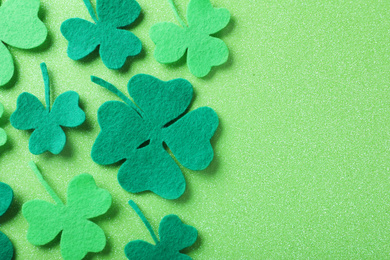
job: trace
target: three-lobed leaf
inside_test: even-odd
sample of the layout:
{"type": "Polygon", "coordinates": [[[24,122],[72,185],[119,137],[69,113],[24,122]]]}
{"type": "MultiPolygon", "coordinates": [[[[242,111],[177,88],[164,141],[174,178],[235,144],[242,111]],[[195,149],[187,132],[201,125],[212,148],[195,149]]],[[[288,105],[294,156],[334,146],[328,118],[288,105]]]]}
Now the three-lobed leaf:
{"type": "Polygon", "coordinates": [[[47,30],[44,24],[38,17],[38,13],[40,2],[40,0],[31,0],[27,1],[19,0],[6,0],[0,7],[0,86],[1,86],[9,82],[14,73],[14,66],[12,56],[7,48],[1,41],[11,46],[23,49],[30,49],[39,46],[45,41],[47,34],[47,30]]]}
{"type": "Polygon", "coordinates": [[[102,229],[88,219],[102,215],[110,208],[112,200],[110,193],[106,190],[98,188],[92,176],[88,174],[82,174],[75,177],[70,183],[68,187],[68,201],[67,205],[55,204],[40,200],[29,201],[23,205],[23,214],[29,224],[27,236],[28,241],[34,245],[44,245],[50,242],[62,231],[61,238],[61,253],[64,259],[81,259],[89,252],[100,252],[105,246],[106,242],[106,238],[102,229]]]}
{"type": "Polygon", "coordinates": [[[141,240],[132,241],[126,245],[125,250],[126,257],[130,260],[147,260],[151,259],[160,260],[184,260],[192,258],[179,252],[180,251],[194,244],[197,239],[198,234],[196,229],[194,227],[184,224],[177,215],[169,215],[164,217],[160,223],[159,231],[160,241],[153,245],[141,240]]]}
{"type": "Polygon", "coordinates": [[[224,8],[215,8],[211,5],[210,0],[191,0],[188,6],[187,12],[188,28],[186,25],[184,28],[174,24],[165,22],[154,25],[150,31],[150,36],[152,40],[156,45],[154,55],[157,61],[164,64],[174,62],[178,60],[184,55],[187,49],[187,63],[191,73],[198,77],[203,77],[207,75],[213,66],[217,66],[226,62],[229,55],[229,51],[225,43],[221,40],[210,35],[217,33],[225,27],[229,22],[230,18],[230,14],[228,10],[224,8]]]}

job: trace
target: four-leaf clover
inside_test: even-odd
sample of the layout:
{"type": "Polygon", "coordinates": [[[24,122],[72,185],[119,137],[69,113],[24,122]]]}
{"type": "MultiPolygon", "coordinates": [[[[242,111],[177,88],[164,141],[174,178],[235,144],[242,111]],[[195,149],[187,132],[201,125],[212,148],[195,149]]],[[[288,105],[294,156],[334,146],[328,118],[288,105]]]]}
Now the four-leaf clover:
{"type": "MultiPolygon", "coordinates": [[[[7,184],[0,182],[0,218],[7,211],[10,206],[13,199],[13,192],[12,190],[7,184]]],[[[0,231],[0,259],[3,260],[11,260],[13,256],[13,247],[11,242],[5,234],[0,231]]]]}
{"type": "Polygon", "coordinates": [[[182,27],[172,23],[166,22],[159,23],[151,27],[150,34],[151,39],[157,45],[154,54],[157,61],[164,64],[176,62],[187,52],[187,62],[190,72],[197,77],[205,77],[210,71],[212,66],[217,66],[226,62],[229,55],[229,51],[226,45],[222,40],[209,35],[217,33],[225,27],[229,22],[230,18],[230,14],[228,10],[223,8],[213,8],[209,0],[191,0],[188,5],[187,14],[188,26],[180,18],[173,4],[172,0],[170,0],[171,5],[174,10],[176,16],[182,27]]]}
{"type": "Polygon", "coordinates": [[[2,42],[14,47],[22,49],[30,49],[41,45],[45,40],[47,36],[47,30],[44,24],[39,20],[38,15],[40,0],[30,0],[26,1],[20,0],[7,0],[0,8],[0,86],[4,85],[10,81],[14,73],[14,64],[12,56],[7,47],[2,42]]]}
{"type": "Polygon", "coordinates": [[[106,238],[102,229],[97,225],[88,219],[103,215],[110,208],[112,200],[110,193],[106,190],[98,188],[92,176],[88,174],[81,174],[72,179],[68,187],[67,198],[67,205],[65,205],[44,179],[34,163],[30,161],[30,166],[42,184],[57,204],[53,204],[42,200],[36,200],[30,201],[24,204],[22,210],[24,216],[29,224],[27,238],[30,243],[37,246],[44,245],[50,242],[62,231],[61,238],[61,254],[65,260],[74,260],[81,259],[89,252],[99,252],[104,249],[106,242],[106,238]]]}
{"type": "Polygon", "coordinates": [[[25,92],[20,95],[17,100],[17,109],[11,116],[10,121],[12,126],[18,129],[24,130],[35,129],[30,137],[29,146],[30,152],[37,155],[49,150],[53,154],[59,154],[64,148],[66,141],[66,136],[61,126],[68,127],[75,127],[81,125],[85,120],[85,114],[79,106],[79,95],[73,91],[68,91],[60,95],[55,101],[50,111],[50,96],[49,79],[45,63],[41,63],[41,67],[45,85],[45,90],[46,110],[36,96],[29,93],[25,92]]]}
{"type": "Polygon", "coordinates": [[[99,53],[105,66],[110,69],[120,69],[125,63],[127,57],[137,55],[141,52],[142,44],[140,40],[131,32],[120,28],[130,25],[136,20],[140,13],[141,9],[138,3],[134,0],[97,0],[97,18],[89,0],[83,0],[92,18],[96,24],[90,22],[79,18],[72,18],[65,21],[61,26],[61,32],[65,38],[69,41],[68,50],[67,50],[69,58],[76,60],[80,60],[88,55],[100,45],[99,53]]]}
{"type": "Polygon", "coordinates": [[[134,103],[115,87],[109,83],[97,77],[92,77],[92,81],[108,89],[120,97],[125,103],[118,101],[108,101],[101,106],[98,111],[98,120],[101,130],[92,148],[91,158],[98,164],[106,165],[125,160],[118,173],[118,180],[121,186],[126,190],[134,193],[149,190],[166,199],[175,199],[181,196],[185,189],[186,183],[179,167],[174,160],[164,148],[163,142],[168,146],[176,158],[183,166],[192,170],[203,170],[210,164],[214,155],[210,140],[217,128],[219,121],[216,113],[210,107],[202,107],[183,115],[191,102],[193,92],[191,84],[185,79],[177,79],[165,82],[149,75],[138,74],[129,81],[128,88],[129,94],[133,98],[134,103]]]}
{"type": "Polygon", "coordinates": [[[193,258],[181,253],[180,251],[194,244],[197,239],[198,233],[194,227],[184,224],[177,215],[168,215],[164,217],[160,223],[159,230],[160,241],[159,241],[150,224],[137,206],[132,200],[128,202],[140,217],[149,231],[156,245],[153,245],[144,241],[140,240],[133,241],[127,244],[125,248],[125,254],[129,260],[188,260],[193,258]]]}

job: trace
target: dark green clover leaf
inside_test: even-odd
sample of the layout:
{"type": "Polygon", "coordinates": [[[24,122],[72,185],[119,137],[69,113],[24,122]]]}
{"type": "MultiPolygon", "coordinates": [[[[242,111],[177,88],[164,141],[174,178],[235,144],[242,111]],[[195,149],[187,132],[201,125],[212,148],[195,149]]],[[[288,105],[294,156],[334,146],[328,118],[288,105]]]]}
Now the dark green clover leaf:
{"type": "MultiPolygon", "coordinates": [[[[10,206],[13,199],[13,192],[12,190],[7,184],[0,182],[0,216],[4,215],[10,206]]],[[[0,231],[0,259],[3,260],[8,260],[12,259],[13,255],[13,246],[11,242],[5,234],[0,231]]]]}
{"type": "Polygon", "coordinates": [[[192,170],[203,170],[211,163],[214,154],[210,141],[218,125],[218,118],[214,110],[208,107],[202,107],[181,116],[185,112],[191,101],[193,93],[191,84],[183,79],[177,79],[165,82],[149,75],[141,74],[135,76],[129,81],[128,90],[133,99],[134,103],[122,93],[112,85],[99,78],[92,77],[92,81],[108,89],[120,97],[125,103],[117,101],[108,101],[101,106],[98,111],[98,120],[101,130],[93,146],[91,156],[96,163],[106,165],[125,160],[118,173],[118,180],[121,186],[126,190],[133,193],[149,190],[166,199],[175,199],[181,196],[185,189],[186,183],[179,167],[164,148],[163,143],[168,146],[176,158],[183,166],[192,170]]]}
{"type": "MultiPolygon", "coordinates": [[[[2,128],[0,128],[0,146],[4,145],[6,143],[7,139],[7,135],[4,129],[2,128]]],[[[0,102],[0,118],[1,118],[4,112],[4,107],[0,102]]]]}
{"type": "Polygon", "coordinates": [[[137,55],[141,52],[142,44],[140,40],[132,32],[122,29],[131,24],[139,17],[141,10],[140,5],[134,0],[96,0],[97,16],[89,0],[83,0],[91,16],[95,23],[92,23],[86,20],[78,18],[71,18],[62,23],[61,28],[61,33],[69,42],[67,53],[69,57],[74,60],[79,60],[85,57],[91,53],[100,45],[99,52],[103,62],[108,69],[119,69],[125,64],[127,57],[137,55]]]}
{"type": "Polygon", "coordinates": [[[60,95],[55,101],[50,111],[50,95],[49,80],[46,64],[42,62],[41,66],[45,87],[46,110],[37,97],[29,93],[25,92],[20,95],[17,100],[17,110],[12,114],[10,119],[11,125],[17,129],[26,130],[35,129],[31,135],[29,142],[29,148],[30,152],[37,155],[47,151],[56,154],[60,153],[64,148],[66,141],[66,137],[64,132],[61,127],[75,127],[81,125],[85,120],[85,114],[79,106],[79,94],[73,91],[68,91],[60,95]]]}
{"type": "Polygon", "coordinates": [[[159,230],[160,241],[159,242],[150,224],[137,206],[133,201],[129,201],[130,204],[140,217],[149,231],[156,245],[153,245],[144,241],[140,240],[133,241],[127,244],[125,248],[125,254],[129,260],[189,260],[193,258],[181,253],[180,251],[194,244],[197,239],[198,234],[196,229],[194,227],[184,224],[177,215],[168,215],[164,217],[160,223],[159,230]]]}

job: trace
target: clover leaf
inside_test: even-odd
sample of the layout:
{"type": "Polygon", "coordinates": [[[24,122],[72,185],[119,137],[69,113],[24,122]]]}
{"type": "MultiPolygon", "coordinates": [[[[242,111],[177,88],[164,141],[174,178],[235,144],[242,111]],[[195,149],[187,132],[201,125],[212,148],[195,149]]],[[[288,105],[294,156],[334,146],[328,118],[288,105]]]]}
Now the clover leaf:
{"type": "MultiPolygon", "coordinates": [[[[0,217],[5,214],[5,213],[8,209],[10,206],[13,199],[13,192],[12,190],[7,184],[0,182],[0,217]]],[[[0,231],[0,259],[5,260],[11,260],[13,256],[13,250],[14,252],[13,246],[11,242],[5,234],[0,231]]]]}
{"type": "Polygon", "coordinates": [[[118,180],[121,186],[126,190],[133,193],[149,190],[166,199],[176,199],[182,195],[186,185],[185,180],[178,165],[164,148],[163,143],[168,146],[176,158],[183,166],[192,170],[203,170],[211,163],[214,154],[210,141],[218,125],[218,118],[214,110],[208,107],[201,107],[180,117],[186,110],[191,101],[193,93],[191,84],[182,78],[164,82],[150,75],[138,74],[129,81],[128,90],[133,99],[134,103],[115,87],[102,79],[92,76],[92,81],[110,90],[122,99],[125,103],[117,101],[108,101],[101,106],[98,111],[98,120],[101,130],[92,148],[91,157],[97,163],[103,165],[113,164],[122,160],[126,160],[120,168],[118,174],[118,180]]]}
{"type": "Polygon", "coordinates": [[[12,56],[10,52],[4,43],[17,48],[24,49],[30,49],[39,46],[44,42],[47,36],[47,30],[43,22],[39,20],[38,15],[40,0],[31,0],[27,1],[19,0],[7,0],[0,8],[0,86],[4,85],[10,81],[14,73],[14,64],[12,56]]]}
{"type": "Polygon", "coordinates": [[[120,28],[130,25],[137,19],[140,14],[141,8],[139,4],[134,0],[97,0],[97,17],[89,0],[83,0],[95,24],[80,18],[72,18],[65,21],[61,26],[61,32],[65,38],[69,41],[67,52],[69,57],[74,60],[79,60],[85,57],[95,50],[100,44],[99,52],[103,62],[108,69],[120,69],[125,63],[127,57],[137,55],[141,52],[142,44],[140,40],[131,32],[120,28]]]}
{"type": "Polygon", "coordinates": [[[180,251],[194,244],[197,239],[198,234],[196,229],[194,227],[184,224],[177,215],[168,215],[164,217],[160,223],[159,229],[160,241],[157,238],[150,224],[142,213],[138,206],[132,201],[128,202],[140,217],[149,231],[156,245],[153,245],[144,241],[140,240],[133,241],[127,244],[125,248],[125,254],[129,260],[148,260],[152,259],[157,260],[178,260],[193,259],[185,254],[180,253],[180,251]]]}
{"type": "Polygon", "coordinates": [[[169,0],[175,15],[181,26],[167,22],[159,23],[151,27],[150,32],[150,36],[152,40],[156,45],[154,55],[157,61],[164,64],[176,62],[187,52],[187,62],[190,72],[197,77],[205,77],[210,71],[212,66],[217,66],[226,62],[229,55],[229,51],[226,45],[222,40],[209,35],[217,33],[225,27],[229,22],[230,18],[230,14],[228,10],[223,8],[214,8],[209,0],[190,0],[187,11],[188,26],[179,16],[172,0],[169,0]]]}
{"type": "Polygon", "coordinates": [[[60,126],[69,127],[75,127],[81,125],[85,120],[85,114],[78,105],[79,101],[79,95],[73,91],[68,91],[60,95],[55,101],[50,111],[50,96],[49,79],[46,65],[42,62],[41,66],[45,87],[46,110],[36,96],[29,93],[25,92],[20,95],[17,100],[17,109],[11,116],[10,121],[12,126],[18,129],[24,130],[35,129],[30,137],[29,148],[30,152],[37,155],[49,150],[53,154],[59,154],[64,148],[66,141],[66,135],[60,126]]]}
{"type": "MultiPolygon", "coordinates": [[[[4,129],[2,128],[0,128],[0,146],[4,145],[6,143],[7,139],[7,135],[4,129]]],[[[1,118],[4,112],[4,107],[0,102],[0,118],[1,118]]]]}
{"type": "Polygon", "coordinates": [[[64,204],[55,192],[43,178],[34,162],[30,161],[30,166],[41,183],[56,203],[54,204],[41,200],[33,200],[28,202],[23,205],[22,210],[24,216],[29,224],[27,236],[28,241],[37,246],[44,245],[50,242],[61,232],[61,253],[64,259],[74,260],[81,259],[89,252],[99,252],[104,249],[106,242],[106,238],[103,230],[89,219],[102,215],[110,208],[112,200],[110,193],[106,190],[98,188],[92,176],[88,174],[82,174],[73,178],[68,186],[67,205],[64,204]]]}

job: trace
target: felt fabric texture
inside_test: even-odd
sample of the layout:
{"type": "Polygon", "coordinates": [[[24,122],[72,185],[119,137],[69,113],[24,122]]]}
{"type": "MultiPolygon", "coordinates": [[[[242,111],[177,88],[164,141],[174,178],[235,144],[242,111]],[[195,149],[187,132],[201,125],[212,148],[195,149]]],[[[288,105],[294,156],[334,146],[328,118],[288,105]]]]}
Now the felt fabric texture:
{"type": "Polygon", "coordinates": [[[4,85],[10,81],[14,73],[14,63],[11,54],[7,48],[2,42],[3,42],[11,46],[23,49],[30,49],[39,46],[45,41],[47,34],[47,30],[44,24],[38,17],[38,12],[40,4],[40,0],[31,0],[27,1],[19,0],[6,0],[0,7],[0,86],[4,85]]]}
{"type": "MultiPolygon", "coordinates": [[[[177,18],[181,24],[181,27],[175,24],[166,22],[159,23],[151,27],[150,32],[150,36],[152,40],[156,45],[154,55],[157,61],[164,64],[176,62],[187,52],[187,62],[190,72],[197,77],[203,77],[208,74],[213,66],[218,66],[224,63],[228,60],[229,52],[228,48],[224,42],[220,39],[209,35],[215,34],[226,27],[230,19],[230,14],[228,10],[224,8],[214,8],[209,0],[191,0],[188,5],[187,14],[188,26],[182,21],[177,13],[176,9],[174,9],[177,18]]],[[[172,0],[170,0],[172,7],[173,5],[172,0]]]]}
{"type": "MultiPolygon", "coordinates": [[[[7,211],[11,204],[13,199],[13,192],[12,190],[7,184],[0,182],[0,218],[7,211]]],[[[0,230],[0,259],[3,260],[11,260],[13,256],[13,246],[11,242],[7,236],[3,233],[0,230]]]]}
{"type": "Polygon", "coordinates": [[[54,204],[40,200],[34,200],[24,203],[22,210],[23,214],[29,224],[27,236],[28,241],[34,245],[38,246],[48,244],[61,232],[61,253],[64,259],[69,260],[81,259],[89,252],[99,252],[103,250],[106,244],[106,238],[103,230],[89,219],[105,214],[111,206],[112,200],[110,193],[106,190],[97,187],[93,177],[88,174],[81,174],[72,179],[68,186],[67,197],[67,205],[63,204],[57,195],[43,179],[42,176],[34,163],[30,162],[31,167],[38,178],[45,187],[56,203],[54,204]]]}
{"type": "MultiPolygon", "coordinates": [[[[6,143],[7,139],[7,135],[4,129],[2,128],[0,128],[0,146],[4,145],[6,143]]],[[[4,111],[4,107],[0,102],[0,119],[3,115],[4,111]]]]}
{"type": "Polygon", "coordinates": [[[125,248],[125,255],[130,260],[151,260],[149,259],[158,260],[189,260],[193,258],[181,253],[180,251],[194,244],[197,239],[198,233],[194,227],[184,224],[177,215],[167,215],[161,220],[159,230],[160,242],[158,239],[150,225],[138,207],[133,201],[129,201],[129,203],[141,218],[154,239],[155,245],[153,245],[144,241],[140,240],[133,241],[128,243],[125,248]]]}
{"type": "Polygon", "coordinates": [[[191,102],[193,94],[192,86],[187,80],[177,79],[165,82],[147,74],[138,74],[131,79],[128,84],[128,92],[133,99],[134,103],[112,85],[99,78],[92,77],[92,81],[112,91],[122,98],[125,103],[117,101],[110,101],[103,104],[98,111],[98,120],[101,130],[92,148],[91,156],[96,163],[104,165],[112,164],[124,159],[126,160],[119,169],[118,180],[121,186],[129,192],[136,193],[149,190],[166,199],[175,199],[181,196],[185,190],[186,183],[179,167],[173,159],[164,149],[163,142],[165,142],[182,165],[193,170],[203,170],[209,165],[213,158],[213,151],[210,140],[218,126],[219,120],[213,109],[206,107],[200,108],[183,115],[191,102]]]}
{"type": "Polygon", "coordinates": [[[50,92],[49,79],[46,66],[43,62],[41,66],[43,77],[45,84],[45,90],[46,110],[37,97],[29,93],[24,92],[17,98],[17,109],[11,116],[10,121],[12,126],[21,130],[27,130],[34,129],[29,141],[29,148],[30,152],[36,155],[49,151],[54,154],[59,154],[64,148],[66,141],[66,136],[61,126],[66,127],[75,127],[81,125],[85,120],[85,113],[79,106],[79,94],[71,90],[63,93],[56,99],[50,111],[50,92]]]}
{"type": "Polygon", "coordinates": [[[71,18],[62,23],[61,28],[61,32],[65,38],[69,41],[67,52],[69,57],[74,60],[79,60],[87,56],[99,46],[99,52],[103,62],[108,69],[120,69],[125,64],[127,57],[138,55],[141,51],[142,47],[141,41],[131,32],[120,28],[130,25],[137,19],[141,11],[140,5],[134,0],[97,0],[97,18],[89,1],[90,0],[84,0],[90,14],[95,23],[90,22],[79,18],[71,18]]]}

